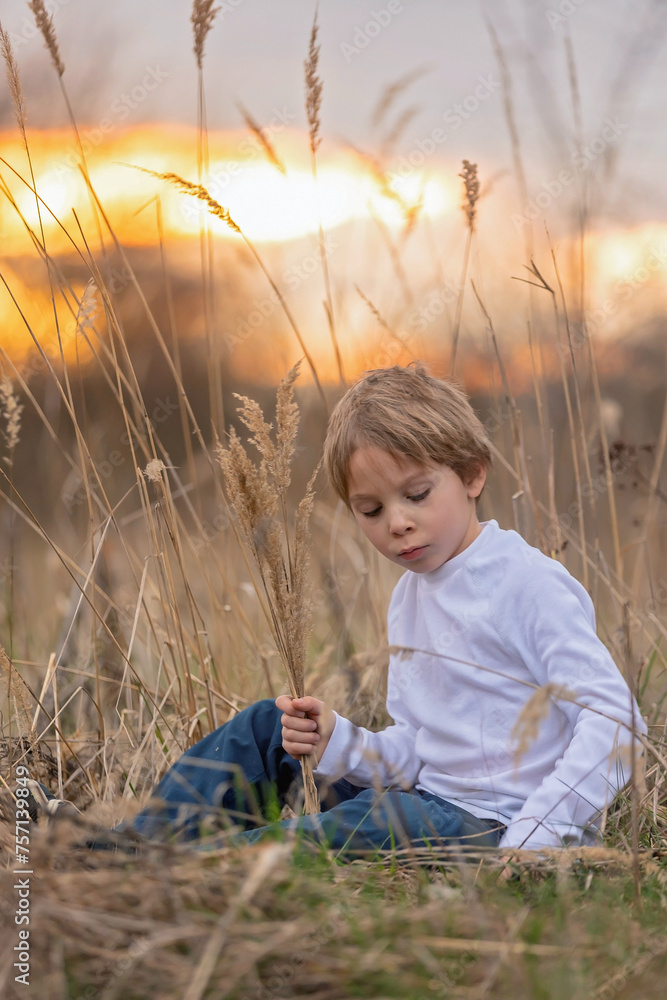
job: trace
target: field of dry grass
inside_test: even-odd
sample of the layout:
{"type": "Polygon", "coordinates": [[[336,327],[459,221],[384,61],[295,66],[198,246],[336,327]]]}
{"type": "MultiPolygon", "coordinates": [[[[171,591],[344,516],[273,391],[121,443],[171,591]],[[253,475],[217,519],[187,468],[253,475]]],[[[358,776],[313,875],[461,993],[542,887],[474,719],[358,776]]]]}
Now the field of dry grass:
{"type": "MultiPolygon", "coordinates": [[[[315,238],[324,300],[316,351],[270,255],[238,232],[239,256],[215,243],[205,214],[194,252],[201,267],[179,270],[160,231],[153,246],[127,248],[98,198],[81,148],[80,166],[97,229],[84,232],[71,217],[57,220],[70,250],[51,254],[34,177],[18,67],[4,35],[3,51],[27,167],[1,162],[0,197],[24,225],[33,250],[13,266],[51,302],[49,342],[34,329],[8,269],[0,275],[33,348],[20,358],[0,335],[0,602],[4,655],[0,660],[0,995],[26,996],[26,987],[14,982],[18,895],[14,790],[22,768],[83,810],[83,817],[30,824],[30,995],[57,1000],[206,1000],[309,996],[317,999],[534,997],[538,1000],[652,1000],[665,995],[667,886],[667,615],[664,457],[666,442],[664,316],[656,313],[643,335],[607,343],[589,335],[581,313],[584,280],[563,279],[556,250],[522,272],[532,283],[520,305],[499,319],[472,266],[479,214],[485,212],[475,164],[463,161],[459,251],[462,279],[445,312],[432,310],[426,339],[414,338],[408,320],[420,290],[386,314],[383,305],[331,281],[322,226],[315,238]],[[275,422],[275,385],[301,357],[291,462],[271,508],[288,532],[320,455],[327,415],[343,384],[365,366],[404,363],[419,351],[441,374],[455,366],[494,444],[494,468],[480,508],[480,519],[495,518],[565,564],[593,595],[600,633],[637,696],[649,728],[642,771],[605,817],[605,847],[518,858],[513,882],[499,884],[499,861],[492,852],[473,861],[402,853],[347,864],[294,842],[202,851],[164,844],[133,853],[82,849],[86,835],[136,813],[157,780],[185,749],[251,702],[287,690],[286,660],[294,680],[360,724],[376,729],[385,723],[386,608],[399,571],[383,565],[318,477],[309,528],[302,517],[300,544],[310,539],[310,575],[298,583],[312,605],[312,624],[287,640],[267,610],[267,591],[243,542],[254,536],[230,503],[230,464],[218,460],[232,430],[249,443],[236,394],[252,396],[275,422]],[[215,277],[240,261],[272,295],[273,309],[253,340],[229,345],[213,320],[227,287],[215,277]],[[18,175],[39,207],[33,225],[13,195],[18,175]],[[295,659],[278,653],[302,645],[295,659]],[[271,370],[260,373],[253,351],[271,370]]],[[[206,191],[206,138],[202,68],[214,4],[194,2],[193,21],[200,80],[199,177],[156,176],[155,193],[175,184],[233,229],[230,213],[206,191]]],[[[306,67],[307,140],[315,179],[322,128],[317,32],[313,30],[306,67]]],[[[405,205],[404,230],[392,249],[392,283],[408,282],[411,233],[422,224],[418,205],[405,205]]],[[[68,106],[65,67],[45,7],[33,7],[68,106]]],[[[288,557],[278,532],[271,542],[276,560],[288,557]]],[[[279,155],[262,135],[265,156],[282,169],[279,155]]],[[[377,163],[376,184],[388,183],[377,163]]]]}

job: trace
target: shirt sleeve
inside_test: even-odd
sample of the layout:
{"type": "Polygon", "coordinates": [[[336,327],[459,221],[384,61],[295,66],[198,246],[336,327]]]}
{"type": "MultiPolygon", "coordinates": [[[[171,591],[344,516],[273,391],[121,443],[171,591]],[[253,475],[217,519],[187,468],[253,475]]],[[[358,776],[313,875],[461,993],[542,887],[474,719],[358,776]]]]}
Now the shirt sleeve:
{"type": "MultiPolygon", "coordinates": [[[[387,712],[394,722],[380,732],[372,732],[336,714],[335,728],[317,768],[317,773],[334,781],[344,777],[353,784],[363,787],[391,787],[413,788],[416,783],[422,764],[416,754],[417,721],[408,716],[401,693],[400,679],[404,664],[399,656],[390,655],[387,688],[387,712]]],[[[388,612],[388,640],[390,645],[395,642],[396,622],[400,611],[405,580],[400,580],[392,596],[388,612]]]]}
{"type": "Polygon", "coordinates": [[[527,797],[521,810],[513,817],[500,843],[501,848],[512,847],[534,849],[580,843],[587,828],[596,820],[631,776],[632,756],[640,750],[638,735],[647,733],[636,702],[604,644],[596,636],[593,604],[583,587],[556,562],[550,572],[540,576],[539,593],[531,586],[509,587],[503,596],[502,620],[498,613],[495,625],[509,647],[513,646],[533,675],[538,685],[564,685],[575,699],[554,699],[573,729],[572,737],[553,769],[527,797]],[[502,621],[521,625],[503,627],[502,621]]]}
{"type": "Polygon", "coordinates": [[[323,755],[316,768],[317,773],[334,781],[344,777],[353,784],[363,787],[382,787],[397,786],[411,789],[415,784],[422,765],[416,754],[416,741],[417,731],[411,721],[404,716],[395,679],[396,665],[391,657],[390,661],[388,685],[387,710],[395,722],[380,732],[372,732],[356,725],[336,713],[335,727],[323,755]]]}

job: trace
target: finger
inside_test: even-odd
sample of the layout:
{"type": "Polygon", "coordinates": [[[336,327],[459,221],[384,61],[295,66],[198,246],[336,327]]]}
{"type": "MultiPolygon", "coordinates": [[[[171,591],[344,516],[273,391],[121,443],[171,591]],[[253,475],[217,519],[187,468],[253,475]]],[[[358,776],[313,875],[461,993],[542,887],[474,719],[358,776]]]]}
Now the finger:
{"type": "Polygon", "coordinates": [[[304,696],[304,697],[293,700],[293,705],[295,709],[300,710],[313,715],[321,714],[323,703],[317,699],[309,696],[304,696]]]}
{"type": "Polygon", "coordinates": [[[277,707],[283,708],[283,718],[287,717],[292,718],[305,718],[306,712],[296,709],[293,705],[290,698],[287,703],[284,703],[277,707]]]}
{"type": "Polygon", "coordinates": [[[306,732],[301,732],[297,729],[283,728],[283,743],[318,743],[320,738],[319,734],[312,731],[306,732]]]}
{"type": "Polygon", "coordinates": [[[276,706],[285,714],[303,717],[306,712],[294,706],[294,699],[287,695],[283,695],[278,697],[275,701],[276,706]]]}
{"type": "Polygon", "coordinates": [[[314,753],[315,751],[316,743],[310,742],[308,743],[293,739],[283,739],[283,748],[293,757],[300,757],[305,754],[314,753]]]}
{"type": "Polygon", "coordinates": [[[288,744],[283,744],[284,748],[287,754],[294,758],[299,759],[304,756],[310,755],[315,752],[315,747],[306,745],[288,744]]]}
{"type": "Polygon", "coordinates": [[[283,732],[299,731],[304,733],[309,732],[314,732],[317,728],[317,723],[312,719],[304,717],[296,717],[285,714],[281,718],[281,723],[283,727],[283,732]]]}

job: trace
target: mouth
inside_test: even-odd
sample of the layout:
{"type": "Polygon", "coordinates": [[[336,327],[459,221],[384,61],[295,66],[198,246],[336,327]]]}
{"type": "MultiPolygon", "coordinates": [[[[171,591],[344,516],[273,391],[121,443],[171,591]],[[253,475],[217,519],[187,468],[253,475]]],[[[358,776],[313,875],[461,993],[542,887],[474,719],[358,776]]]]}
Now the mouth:
{"type": "Polygon", "coordinates": [[[398,553],[399,557],[408,561],[416,558],[422,554],[425,550],[427,546],[419,546],[417,547],[413,547],[402,551],[398,553]]]}

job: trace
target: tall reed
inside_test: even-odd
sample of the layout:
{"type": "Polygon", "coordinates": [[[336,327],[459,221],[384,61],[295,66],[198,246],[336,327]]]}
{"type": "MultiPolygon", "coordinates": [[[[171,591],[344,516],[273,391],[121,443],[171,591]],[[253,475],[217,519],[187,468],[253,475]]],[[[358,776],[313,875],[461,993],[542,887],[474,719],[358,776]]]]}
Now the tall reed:
{"type": "MultiPolygon", "coordinates": [[[[314,501],[313,485],[317,467],[296,510],[293,533],[289,527],[287,494],[291,479],[291,467],[299,421],[298,408],[293,396],[293,387],[301,365],[299,361],[281,382],[277,391],[275,436],[271,434],[272,424],[266,422],[259,406],[254,400],[238,395],[240,419],[251,433],[250,440],[262,456],[259,465],[255,465],[232,427],[227,446],[218,445],[217,454],[223,473],[230,502],[237,515],[242,539],[251,558],[256,591],[286,671],[292,697],[303,697],[307,648],[312,625],[312,603],[309,580],[309,521],[314,501]]],[[[310,760],[302,757],[306,813],[319,813],[319,803],[310,760]]]]}

